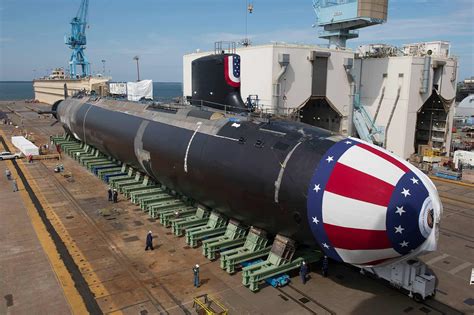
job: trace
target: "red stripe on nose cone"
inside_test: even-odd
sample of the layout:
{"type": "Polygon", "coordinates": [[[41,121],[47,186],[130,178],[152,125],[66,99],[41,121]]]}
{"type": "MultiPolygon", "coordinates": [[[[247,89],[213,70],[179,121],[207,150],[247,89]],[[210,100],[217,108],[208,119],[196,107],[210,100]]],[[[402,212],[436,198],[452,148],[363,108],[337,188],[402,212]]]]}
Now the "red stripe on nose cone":
{"type": "Polygon", "coordinates": [[[342,249],[353,250],[370,250],[391,248],[392,247],[386,232],[387,231],[358,229],[338,226],[324,223],[324,227],[325,231],[333,247],[342,249]]]}
{"type": "Polygon", "coordinates": [[[356,145],[388,161],[396,166],[402,170],[402,171],[407,172],[409,171],[409,168],[401,162],[395,158],[377,149],[363,143],[359,143],[356,145]]]}
{"type": "Polygon", "coordinates": [[[346,197],[382,206],[388,206],[394,187],[386,182],[360,171],[337,162],[326,185],[326,191],[346,197]]]}

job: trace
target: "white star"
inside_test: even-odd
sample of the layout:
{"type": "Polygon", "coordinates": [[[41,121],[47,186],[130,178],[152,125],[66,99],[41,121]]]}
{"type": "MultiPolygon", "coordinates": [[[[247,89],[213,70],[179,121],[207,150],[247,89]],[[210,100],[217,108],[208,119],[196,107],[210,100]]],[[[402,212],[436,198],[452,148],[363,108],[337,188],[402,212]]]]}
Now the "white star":
{"type": "Polygon", "coordinates": [[[318,221],[317,217],[313,217],[313,219],[312,217],[313,223],[318,224],[319,223],[319,219],[318,221]]]}
{"type": "Polygon", "coordinates": [[[403,194],[405,197],[410,196],[409,189],[407,189],[403,188],[403,191],[400,193],[403,194]]]}
{"type": "Polygon", "coordinates": [[[418,184],[418,179],[417,179],[414,177],[410,179],[413,183],[414,184],[418,184]]]}
{"type": "Polygon", "coordinates": [[[403,206],[399,207],[396,207],[397,209],[395,212],[401,216],[404,212],[406,212],[403,208],[403,206]]]}
{"type": "Polygon", "coordinates": [[[395,231],[396,229],[395,233],[400,233],[401,235],[404,229],[403,226],[402,228],[400,224],[398,227],[395,227],[395,231]]]}
{"type": "Polygon", "coordinates": [[[313,190],[317,192],[319,192],[320,189],[321,191],[320,184],[319,184],[315,185],[315,186],[313,190]]]}
{"type": "Polygon", "coordinates": [[[352,142],[350,141],[346,141],[345,144],[352,144],[352,142]]]}
{"type": "Polygon", "coordinates": [[[329,245],[328,245],[325,243],[322,244],[324,248],[325,247],[327,249],[329,249],[329,245]]]}
{"type": "Polygon", "coordinates": [[[329,157],[325,160],[329,163],[333,161],[333,156],[327,156],[329,157]]]}
{"type": "Polygon", "coordinates": [[[404,242],[400,243],[401,247],[407,247],[409,243],[410,242],[402,241],[404,242]]]}

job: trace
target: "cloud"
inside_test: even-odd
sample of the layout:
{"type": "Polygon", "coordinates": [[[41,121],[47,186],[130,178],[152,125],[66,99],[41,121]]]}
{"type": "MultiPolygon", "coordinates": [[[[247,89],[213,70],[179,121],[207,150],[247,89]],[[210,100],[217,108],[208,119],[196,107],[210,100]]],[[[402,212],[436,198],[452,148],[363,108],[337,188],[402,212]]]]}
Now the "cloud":
{"type": "Polygon", "coordinates": [[[454,37],[461,36],[474,36],[472,17],[469,11],[462,11],[461,10],[441,16],[428,16],[413,18],[389,19],[388,23],[382,25],[370,27],[361,31],[359,39],[354,40],[354,42],[381,41],[385,42],[392,41],[422,40],[433,39],[443,40],[454,37]]]}

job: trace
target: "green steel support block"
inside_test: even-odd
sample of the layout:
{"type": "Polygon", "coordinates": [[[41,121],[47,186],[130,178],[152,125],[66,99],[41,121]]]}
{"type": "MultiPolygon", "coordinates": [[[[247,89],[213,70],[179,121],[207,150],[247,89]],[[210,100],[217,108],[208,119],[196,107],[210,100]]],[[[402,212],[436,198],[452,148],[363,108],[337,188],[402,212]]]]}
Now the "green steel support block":
{"type": "Polygon", "coordinates": [[[61,142],[68,141],[67,137],[64,135],[60,136],[54,136],[50,137],[50,139],[53,143],[53,144],[57,145],[55,144],[60,144],[61,142]]]}
{"type": "Polygon", "coordinates": [[[183,218],[188,217],[194,215],[196,211],[196,207],[188,207],[184,208],[180,207],[177,209],[171,209],[168,211],[163,211],[159,213],[160,222],[163,226],[167,227],[171,227],[171,219],[183,218]]]}
{"type": "Polygon", "coordinates": [[[149,178],[148,175],[145,175],[143,179],[143,181],[141,181],[128,185],[120,185],[119,187],[119,191],[125,195],[128,199],[128,195],[125,193],[127,193],[129,189],[133,189],[135,188],[139,189],[144,188],[152,184],[152,182],[149,178]]]}
{"type": "MultiPolygon", "coordinates": [[[[223,255],[223,253],[221,253],[221,268],[226,270],[230,274],[234,273],[237,266],[241,263],[247,261],[253,260],[267,256],[270,252],[271,246],[270,246],[254,251],[247,250],[243,252],[240,252],[234,256],[227,257],[223,255]],[[222,257],[226,257],[225,259],[223,261],[222,257]]],[[[245,242],[244,245],[245,247],[245,242]]],[[[234,250],[229,250],[232,251],[234,250]]]]}
{"type": "Polygon", "coordinates": [[[91,170],[92,168],[92,167],[104,165],[109,164],[113,161],[106,157],[102,157],[96,161],[92,160],[93,161],[88,161],[85,165],[88,170],[91,170]]]}
{"type": "MultiPolygon", "coordinates": [[[[167,199],[162,201],[150,203],[145,209],[142,209],[146,212],[148,212],[154,217],[152,218],[157,218],[158,214],[160,211],[168,208],[180,206],[184,206],[184,205],[181,200],[175,199],[167,199]]],[[[175,198],[171,196],[170,196],[170,198],[175,198]]]]}
{"type": "Polygon", "coordinates": [[[103,162],[104,164],[101,162],[96,164],[90,165],[89,169],[92,173],[93,168],[98,167],[110,167],[110,168],[120,165],[115,162],[109,160],[108,162],[103,162]]]}
{"type": "Polygon", "coordinates": [[[82,165],[81,160],[84,158],[95,157],[96,155],[96,149],[92,148],[88,149],[90,150],[77,152],[70,154],[71,157],[77,161],[78,161],[79,164],[82,165]]]}
{"type": "Polygon", "coordinates": [[[128,166],[125,164],[121,164],[123,165],[119,168],[110,169],[100,170],[98,171],[98,175],[101,180],[105,180],[105,176],[107,175],[118,174],[127,172],[128,166]]]}
{"type": "Polygon", "coordinates": [[[256,291],[259,289],[258,285],[260,281],[291,271],[300,267],[302,262],[312,263],[320,259],[321,255],[322,255],[320,251],[310,250],[302,251],[296,254],[297,259],[292,259],[295,254],[295,241],[281,235],[277,235],[274,240],[271,250],[266,260],[262,262],[245,267],[242,270],[242,281],[243,285],[248,286],[251,291],[256,291]]]}
{"type": "Polygon", "coordinates": [[[65,143],[61,145],[61,148],[64,153],[69,154],[69,150],[84,150],[88,149],[86,147],[85,149],[83,144],[73,143],[65,143]]]}
{"type": "Polygon", "coordinates": [[[221,253],[221,268],[225,270],[230,274],[234,273],[236,266],[243,262],[267,256],[271,249],[271,245],[267,247],[268,240],[265,232],[256,228],[252,227],[249,232],[242,247],[235,248],[221,253]]]}
{"type": "Polygon", "coordinates": [[[90,164],[106,162],[110,162],[111,161],[104,157],[97,157],[99,158],[90,159],[85,161],[82,165],[88,170],[90,170],[89,166],[90,164]]]}
{"type": "Polygon", "coordinates": [[[192,247],[197,247],[199,241],[206,237],[210,237],[219,236],[224,234],[226,230],[227,219],[223,217],[216,212],[212,212],[208,220],[206,225],[201,227],[191,227],[186,229],[185,233],[186,239],[186,243],[192,247]]]}
{"type": "MultiPolygon", "coordinates": [[[[153,218],[160,218],[161,214],[172,213],[176,213],[174,212],[181,210],[179,209],[184,209],[185,205],[179,203],[177,204],[164,204],[156,205],[152,207],[149,207],[149,215],[153,218]]],[[[192,213],[195,213],[195,209],[193,210],[194,212],[192,213]]]]}
{"type": "Polygon", "coordinates": [[[95,149],[91,146],[87,145],[82,145],[80,149],[69,149],[65,151],[74,159],[77,160],[82,156],[88,156],[92,154],[93,154],[95,149]]]}
{"type": "Polygon", "coordinates": [[[129,180],[133,178],[134,178],[135,174],[134,170],[131,168],[129,168],[127,174],[125,175],[116,176],[112,177],[109,178],[109,185],[112,186],[114,182],[117,182],[129,180]]]}
{"type": "Polygon", "coordinates": [[[59,145],[61,148],[62,150],[63,145],[69,144],[73,144],[73,143],[77,144],[81,144],[79,142],[67,140],[56,140],[58,141],[54,142],[55,145],[59,145]]]}
{"type": "Polygon", "coordinates": [[[122,192],[124,188],[131,186],[142,185],[142,180],[140,179],[135,178],[128,181],[123,181],[116,183],[116,189],[120,192],[122,192]]]}
{"type": "Polygon", "coordinates": [[[141,200],[149,197],[159,193],[163,193],[163,189],[160,187],[156,187],[158,188],[149,188],[134,192],[131,192],[130,194],[132,203],[136,205],[140,204],[141,200]]]}
{"type": "Polygon", "coordinates": [[[99,179],[104,180],[106,175],[117,173],[121,173],[121,171],[122,167],[114,167],[114,168],[98,170],[97,175],[99,179]]]}
{"type": "Polygon", "coordinates": [[[134,187],[135,186],[131,186],[124,188],[123,193],[127,198],[131,198],[132,194],[132,193],[136,193],[140,192],[149,191],[150,189],[159,188],[160,188],[160,185],[158,185],[151,183],[153,184],[147,185],[145,185],[141,184],[134,187]]]}
{"type": "Polygon", "coordinates": [[[229,249],[243,245],[245,242],[245,236],[247,231],[244,227],[240,226],[239,222],[231,219],[228,225],[224,235],[212,238],[207,239],[202,241],[203,249],[203,255],[207,257],[208,259],[213,260],[216,258],[216,252],[225,249],[229,249]]]}
{"type": "Polygon", "coordinates": [[[72,156],[79,152],[80,154],[85,153],[88,151],[89,147],[86,145],[80,144],[82,145],[75,145],[67,146],[64,150],[65,153],[71,156],[72,156]]]}
{"type": "Polygon", "coordinates": [[[206,224],[208,220],[209,211],[198,207],[195,215],[189,217],[176,219],[171,219],[172,233],[178,236],[182,236],[186,228],[188,228],[206,224]]]}
{"type": "Polygon", "coordinates": [[[85,166],[87,161],[96,160],[103,158],[103,157],[97,149],[94,149],[94,154],[82,155],[78,156],[77,160],[78,160],[81,165],[85,166]]]}
{"type": "Polygon", "coordinates": [[[231,249],[241,246],[245,243],[245,237],[240,237],[242,238],[231,239],[227,239],[222,241],[216,242],[212,244],[208,244],[206,248],[203,247],[203,255],[209,259],[211,261],[216,259],[216,253],[222,249],[222,250],[231,249]]]}
{"type": "Polygon", "coordinates": [[[148,211],[149,206],[153,205],[157,205],[157,206],[161,205],[162,202],[169,201],[175,199],[175,198],[167,193],[163,192],[163,193],[156,194],[152,196],[140,200],[140,208],[145,211],[148,211]]]}
{"type": "Polygon", "coordinates": [[[250,290],[254,292],[259,290],[259,282],[278,275],[289,272],[292,270],[300,268],[303,261],[309,264],[313,263],[321,259],[322,253],[319,251],[313,250],[315,251],[306,251],[294,254],[298,257],[290,261],[282,260],[279,264],[275,264],[275,261],[279,261],[281,258],[271,252],[266,261],[243,268],[242,272],[243,274],[243,279],[242,283],[246,286],[248,286],[250,290]]]}

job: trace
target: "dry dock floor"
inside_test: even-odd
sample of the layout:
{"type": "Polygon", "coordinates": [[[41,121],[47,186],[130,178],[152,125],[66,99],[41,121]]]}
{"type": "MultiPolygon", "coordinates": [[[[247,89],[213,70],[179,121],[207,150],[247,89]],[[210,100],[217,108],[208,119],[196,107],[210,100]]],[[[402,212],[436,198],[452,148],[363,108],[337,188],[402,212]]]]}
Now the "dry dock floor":
{"type": "MultiPolygon", "coordinates": [[[[201,248],[192,249],[186,246],[184,239],[176,237],[128,201],[121,199],[117,205],[107,201],[105,184],[68,157],[64,157],[60,163],[64,164],[65,173],[59,174],[52,172],[57,160],[38,160],[30,164],[25,161],[0,161],[0,294],[0,314],[67,314],[71,313],[152,314],[195,314],[192,297],[205,293],[213,295],[228,308],[231,314],[474,314],[474,286],[468,285],[474,262],[474,188],[441,181],[435,181],[443,201],[444,210],[439,238],[439,250],[421,258],[438,277],[437,294],[434,298],[418,304],[384,282],[363,276],[354,267],[331,262],[328,278],[322,278],[319,265],[312,266],[311,279],[304,286],[296,274],[291,275],[291,284],[282,288],[262,285],[260,292],[253,293],[241,284],[241,273],[230,275],[219,268],[219,261],[209,262],[201,253],[201,248]],[[150,229],[157,236],[154,251],[144,251],[145,235],[150,229]],[[198,288],[193,287],[192,265],[200,264],[202,285],[198,288]],[[12,170],[20,188],[20,192],[12,192],[12,183],[5,178],[4,171],[7,167],[12,170]],[[112,209],[113,215],[104,217],[99,214],[99,209],[112,209]]],[[[63,133],[59,124],[51,125],[55,120],[38,115],[30,109],[47,109],[41,105],[18,102],[0,102],[0,110],[15,118],[20,128],[0,124],[0,135],[11,149],[10,137],[25,131],[34,135],[36,144],[46,144],[50,135],[63,133]]]]}

